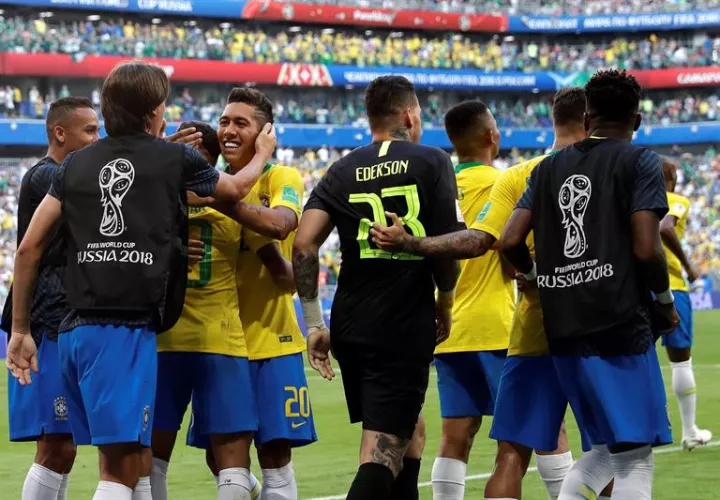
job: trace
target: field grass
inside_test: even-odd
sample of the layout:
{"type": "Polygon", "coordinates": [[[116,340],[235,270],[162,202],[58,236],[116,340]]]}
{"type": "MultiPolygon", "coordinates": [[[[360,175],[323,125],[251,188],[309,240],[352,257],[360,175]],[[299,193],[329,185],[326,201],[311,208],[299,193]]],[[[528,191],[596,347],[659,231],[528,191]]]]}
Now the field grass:
{"type": "MultiPolygon", "coordinates": [[[[310,391],[320,442],[295,452],[294,461],[301,499],[343,498],[356,470],[360,427],[349,425],[340,380],[326,382],[308,371],[310,391]]],[[[714,441],[709,447],[689,453],[679,450],[680,430],[679,414],[674,396],[669,392],[669,410],[674,430],[675,445],[660,448],[656,460],[654,499],[659,500],[715,500],[718,495],[714,475],[720,468],[720,444],[720,440],[714,441]]],[[[695,314],[696,340],[693,359],[698,387],[698,425],[715,431],[720,439],[720,386],[717,382],[720,371],[720,311],[708,311],[695,314]]],[[[199,451],[178,445],[169,471],[170,497],[174,500],[210,500],[215,498],[214,482],[205,468],[203,454],[199,451]]],[[[10,500],[19,499],[24,477],[34,455],[34,444],[12,444],[4,441],[0,448],[0,498],[10,500]]],[[[476,441],[469,466],[466,499],[481,499],[486,478],[493,465],[495,444],[486,437],[490,422],[489,418],[476,441]]],[[[97,480],[97,460],[93,448],[81,448],[71,480],[69,499],[91,499],[97,480]]],[[[420,480],[428,483],[433,459],[438,447],[440,428],[438,395],[433,376],[424,411],[428,422],[428,439],[420,480]]],[[[543,500],[547,498],[536,472],[530,472],[525,482],[524,498],[528,500],[543,500]]],[[[1,384],[0,393],[0,435],[7,436],[6,384],[1,384]]],[[[580,452],[578,434],[574,422],[568,421],[569,437],[576,457],[580,452]]],[[[670,369],[663,354],[663,370],[667,387],[670,392],[670,369]]],[[[431,490],[425,483],[421,490],[421,499],[431,499],[431,490]]]]}

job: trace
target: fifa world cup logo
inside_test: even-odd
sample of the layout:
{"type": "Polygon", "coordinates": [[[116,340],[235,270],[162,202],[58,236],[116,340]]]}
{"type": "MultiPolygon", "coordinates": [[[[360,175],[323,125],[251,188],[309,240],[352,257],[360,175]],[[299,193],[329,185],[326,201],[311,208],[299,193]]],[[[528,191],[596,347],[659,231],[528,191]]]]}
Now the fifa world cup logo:
{"type": "Polygon", "coordinates": [[[584,230],[584,216],[591,197],[591,183],[589,178],[583,175],[572,175],[565,180],[560,189],[558,201],[563,217],[562,223],[566,231],[564,246],[564,255],[568,258],[577,258],[583,255],[587,248],[587,242],[584,230]]]}
{"type": "Polygon", "coordinates": [[[99,176],[99,184],[101,191],[101,200],[103,208],[103,213],[100,228],[100,232],[103,236],[112,237],[116,237],[120,235],[124,232],[125,228],[124,218],[121,209],[122,205],[122,201],[128,192],[133,182],[135,174],[133,165],[128,160],[122,159],[116,159],[105,165],[101,170],[99,176]]]}

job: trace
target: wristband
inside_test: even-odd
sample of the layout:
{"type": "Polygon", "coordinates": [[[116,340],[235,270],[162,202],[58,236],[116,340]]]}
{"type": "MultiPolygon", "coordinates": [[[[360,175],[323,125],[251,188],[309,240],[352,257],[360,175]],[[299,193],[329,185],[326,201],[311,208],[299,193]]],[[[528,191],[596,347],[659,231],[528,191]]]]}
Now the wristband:
{"type": "Polygon", "coordinates": [[[533,265],[531,271],[527,273],[523,273],[523,275],[527,281],[532,281],[536,280],[537,276],[537,268],[536,263],[537,262],[533,261],[533,265]]]}
{"type": "Polygon", "coordinates": [[[300,299],[301,307],[308,330],[313,329],[325,329],[327,328],[325,324],[322,312],[322,309],[319,297],[315,297],[314,299],[305,299],[301,297],[300,299]]]}
{"type": "Polygon", "coordinates": [[[664,305],[672,304],[674,301],[674,295],[669,287],[666,291],[659,293],[655,294],[657,302],[664,305]]]}

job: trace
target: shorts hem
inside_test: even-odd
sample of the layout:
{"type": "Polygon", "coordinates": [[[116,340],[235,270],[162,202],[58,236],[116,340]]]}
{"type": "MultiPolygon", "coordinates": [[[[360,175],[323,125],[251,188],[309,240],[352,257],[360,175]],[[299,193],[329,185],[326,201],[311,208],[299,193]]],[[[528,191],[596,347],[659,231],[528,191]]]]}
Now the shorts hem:
{"type": "Polygon", "coordinates": [[[129,443],[128,444],[138,443],[144,446],[149,446],[150,442],[150,439],[145,440],[141,434],[136,434],[132,437],[122,436],[102,436],[100,437],[90,436],[90,443],[84,442],[77,442],[78,445],[89,444],[93,446],[98,446],[129,443]]]}
{"type": "Polygon", "coordinates": [[[293,352],[289,352],[281,354],[271,355],[266,355],[252,356],[250,355],[246,356],[249,361],[264,361],[272,359],[281,358],[289,356],[293,356],[295,355],[304,353],[307,347],[303,346],[298,350],[293,352]]]}

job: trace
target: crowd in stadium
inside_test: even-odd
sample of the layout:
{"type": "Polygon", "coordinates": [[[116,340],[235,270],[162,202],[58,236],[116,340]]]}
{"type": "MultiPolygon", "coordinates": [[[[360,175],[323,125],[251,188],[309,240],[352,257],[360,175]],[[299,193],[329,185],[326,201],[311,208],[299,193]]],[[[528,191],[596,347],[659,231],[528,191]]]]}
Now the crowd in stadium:
{"type": "MultiPolygon", "coordinates": [[[[678,192],[693,200],[692,211],[686,235],[686,243],[692,250],[693,259],[703,273],[709,276],[720,270],[720,152],[711,147],[703,155],[679,154],[680,163],[678,192]]],[[[14,168],[0,168],[0,303],[4,303],[10,283],[14,261],[16,234],[16,215],[20,182],[24,172],[38,160],[27,159],[16,162],[14,168]]],[[[327,166],[350,151],[331,148],[309,149],[302,152],[280,147],[276,151],[277,162],[294,166],[300,170],[305,183],[305,199],[323,175],[327,166]]],[[[335,285],[341,261],[337,238],[333,236],[328,241],[321,256],[321,284],[335,285]]],[[[540,151],[525,151],[511,150],[496,160],[495,166],[502,169],[527,160],[537,155],[540,151]]],[[[705,287],[719,287],[720,282],[713,283],[710,277],[705,287]]]]}
{"type": "MultiPolygon", "coordinates": [[[[405,4],[407,9],[428,10],[435,10],[443,12],[455,12],[479,14],[488,13],[516,14],[567,15],[583,15],[645,13],[660,11],[673,12],[712,8],[720,5],[717,0],[563,0],[557,1],[553,0],[408,0],[405,4]]],[[[393,8],[395,2],[388,0],[362,0],[356,3],[362,6],[393,8]]],[[[340,0],[312,0],[317,4],[343,5],[340,0]]]]}
{"type": "Polygon", "coordinates": [[[671,67],[710,66],[720,61],[720,37],[696,35],[692,38],[665,33],[601,41],[565,41],[556,38],[523,38],[476,35],[398,32],[344,31],[331,29],[281,28],[239,28],[228,23],[201,25],[196,21],[169,23],[156,19],[160,24],[143,24],[127,20],[104,18],[100,21],[90,21],[81,16],[71,21],[52,17],[33,18],[8,15],[0,20],[0,51],[27,53],[63,53],[79,55],[112,55],[182,59],[201,59],[263,63],[296,62],[364,66],[404,66],[428,68],[475,69],[486,71],[590,71],[609,66],[631,69],[653,69],[671,67]]]}
{"type": "MultiPolygon", "coordinates": [[[[307,124],[326,124],[367,126],[362,91],[277,90],[271,89],[265,91],[275,103],[275,117],[279,123],[307,124]]],[[[716,121],[720,112],[720,101],[718,91],[697,91],[666,94],[654,94],[646,96],[641,103],[645,124],[662,124],[716,121]]],[[[551,96],[534,95],[521,97],[501,96],[491,98],[482,95],[495,115],[500,127],[551,127],[551,96]]],[[[58,89],[51,87],[45,96],[36,87],[22,88],[17,85],[0,86],[0,117],[15,117],[44,119],[48,107],[56,98],[80,94],[63,85],[58,89]]],[[[167,121],[198,120],[216,123],[224,107],[221,98],[206,90],[205,95],[196,96],[190,89],[180,89],[167,105],[167,121]]],[[[445,110],[464,99],[478,97],[474,94],[461,92],[420,92],[425,123],[441,127],[445,110]]],[[[95,87],[89,96],[99,112],[100,102],[99,89],[95,87]]]]}

